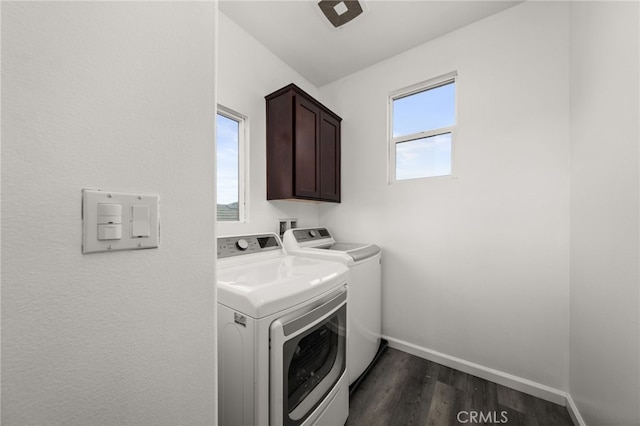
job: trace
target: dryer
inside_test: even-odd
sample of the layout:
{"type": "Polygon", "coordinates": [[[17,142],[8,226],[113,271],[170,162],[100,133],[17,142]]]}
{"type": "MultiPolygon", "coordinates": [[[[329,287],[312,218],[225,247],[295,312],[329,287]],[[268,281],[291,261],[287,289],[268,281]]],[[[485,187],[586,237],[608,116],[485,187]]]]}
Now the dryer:
{"type": "Polygon", "coordinates": [[[348,417],[348,378],[346,372],[346,289],[349,270],[345,265],[286,254],[277,234],[266,234],[222,237],[217,239],[218,261],[217,289],[218,293],[219,415],[219,425],[280,426],[343,425],[348,417]]]}
{"type": "Polygon", "coordinates": [[[347,363],[350,385],[354,384],[371,366],[388,343],[381,339],[381,250],[377,245],[369,243],[353,243],[337,242],[326,228],[305,228],[289,229],[284,233],[283,242],[287,252],[294,255],[337,262],[349,267],[351,273],[349,285],[347,310],[348,314],[347,363]]]}

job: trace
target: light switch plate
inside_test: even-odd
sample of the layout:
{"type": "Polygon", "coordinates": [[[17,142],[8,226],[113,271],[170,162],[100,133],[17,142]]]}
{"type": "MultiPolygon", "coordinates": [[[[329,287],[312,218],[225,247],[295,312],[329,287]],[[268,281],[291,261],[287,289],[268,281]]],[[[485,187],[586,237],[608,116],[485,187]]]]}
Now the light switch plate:
{"type": "Polygon", "coordinates": [[[144,249],[159,247],[159,195],[114,192],[108,191],[83,189],[82,194],[83,243],[82,250],[84,254],[97,252],[144,249]],[[98,240],[98,204],[116,204],[121,205],[121,222],[122,230],[120,239],[98,240]],[[148,236],[142,237],[133,237],[132,229],[139,229],[139,224],[133,224],[133,205],[138,212],[141,206],[147,206],[149,211],[148,224],[143,224],[144,229],[148,226],[148,236]]]}

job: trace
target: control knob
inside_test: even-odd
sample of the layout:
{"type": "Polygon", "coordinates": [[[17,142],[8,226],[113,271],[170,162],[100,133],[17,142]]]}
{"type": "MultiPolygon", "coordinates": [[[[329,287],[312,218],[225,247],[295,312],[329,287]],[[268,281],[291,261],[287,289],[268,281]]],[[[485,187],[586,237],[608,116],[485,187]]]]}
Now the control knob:
{"type": "Polygon", "coordinates": [[[309,234],[312,238],[315,238],[317,236],[317,232],[315,230],[311,230],[310,229],[309,234]]]}
{"type": "Polygon", "coordinates": [[[244,239],[240,239],[236,242],[236,246],[239,250],[243,251],[247,249],[249,247],[249,243],[244,239]]]}

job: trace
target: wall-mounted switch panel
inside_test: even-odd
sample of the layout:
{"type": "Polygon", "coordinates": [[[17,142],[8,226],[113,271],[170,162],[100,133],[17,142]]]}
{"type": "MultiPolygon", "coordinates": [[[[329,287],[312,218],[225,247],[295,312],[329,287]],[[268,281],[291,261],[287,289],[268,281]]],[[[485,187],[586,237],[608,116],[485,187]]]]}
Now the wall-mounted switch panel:
{"type": "Polygon", "coordinates": [[[84,189],[83,194],[82,216],[83,220],[83,242],[82,249],[83,253],[154,248],[159,247],[159,199],[158,195],[124,193],[84,189]]]}

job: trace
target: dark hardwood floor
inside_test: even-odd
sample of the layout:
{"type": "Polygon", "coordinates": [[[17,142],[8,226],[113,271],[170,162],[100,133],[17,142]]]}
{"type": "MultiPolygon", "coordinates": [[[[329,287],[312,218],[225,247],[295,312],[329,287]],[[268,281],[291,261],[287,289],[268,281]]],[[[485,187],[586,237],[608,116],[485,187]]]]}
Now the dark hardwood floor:
{"type": "Polygon", "coordinates": [[[418,425],[441,426],[457,425],[466,426],[481,424],[485,425],[532,426],[574,426],[566,408],[450,368],[388,347],[369,374],[351,396],[347,426],[401,426],[418,425]]]}

